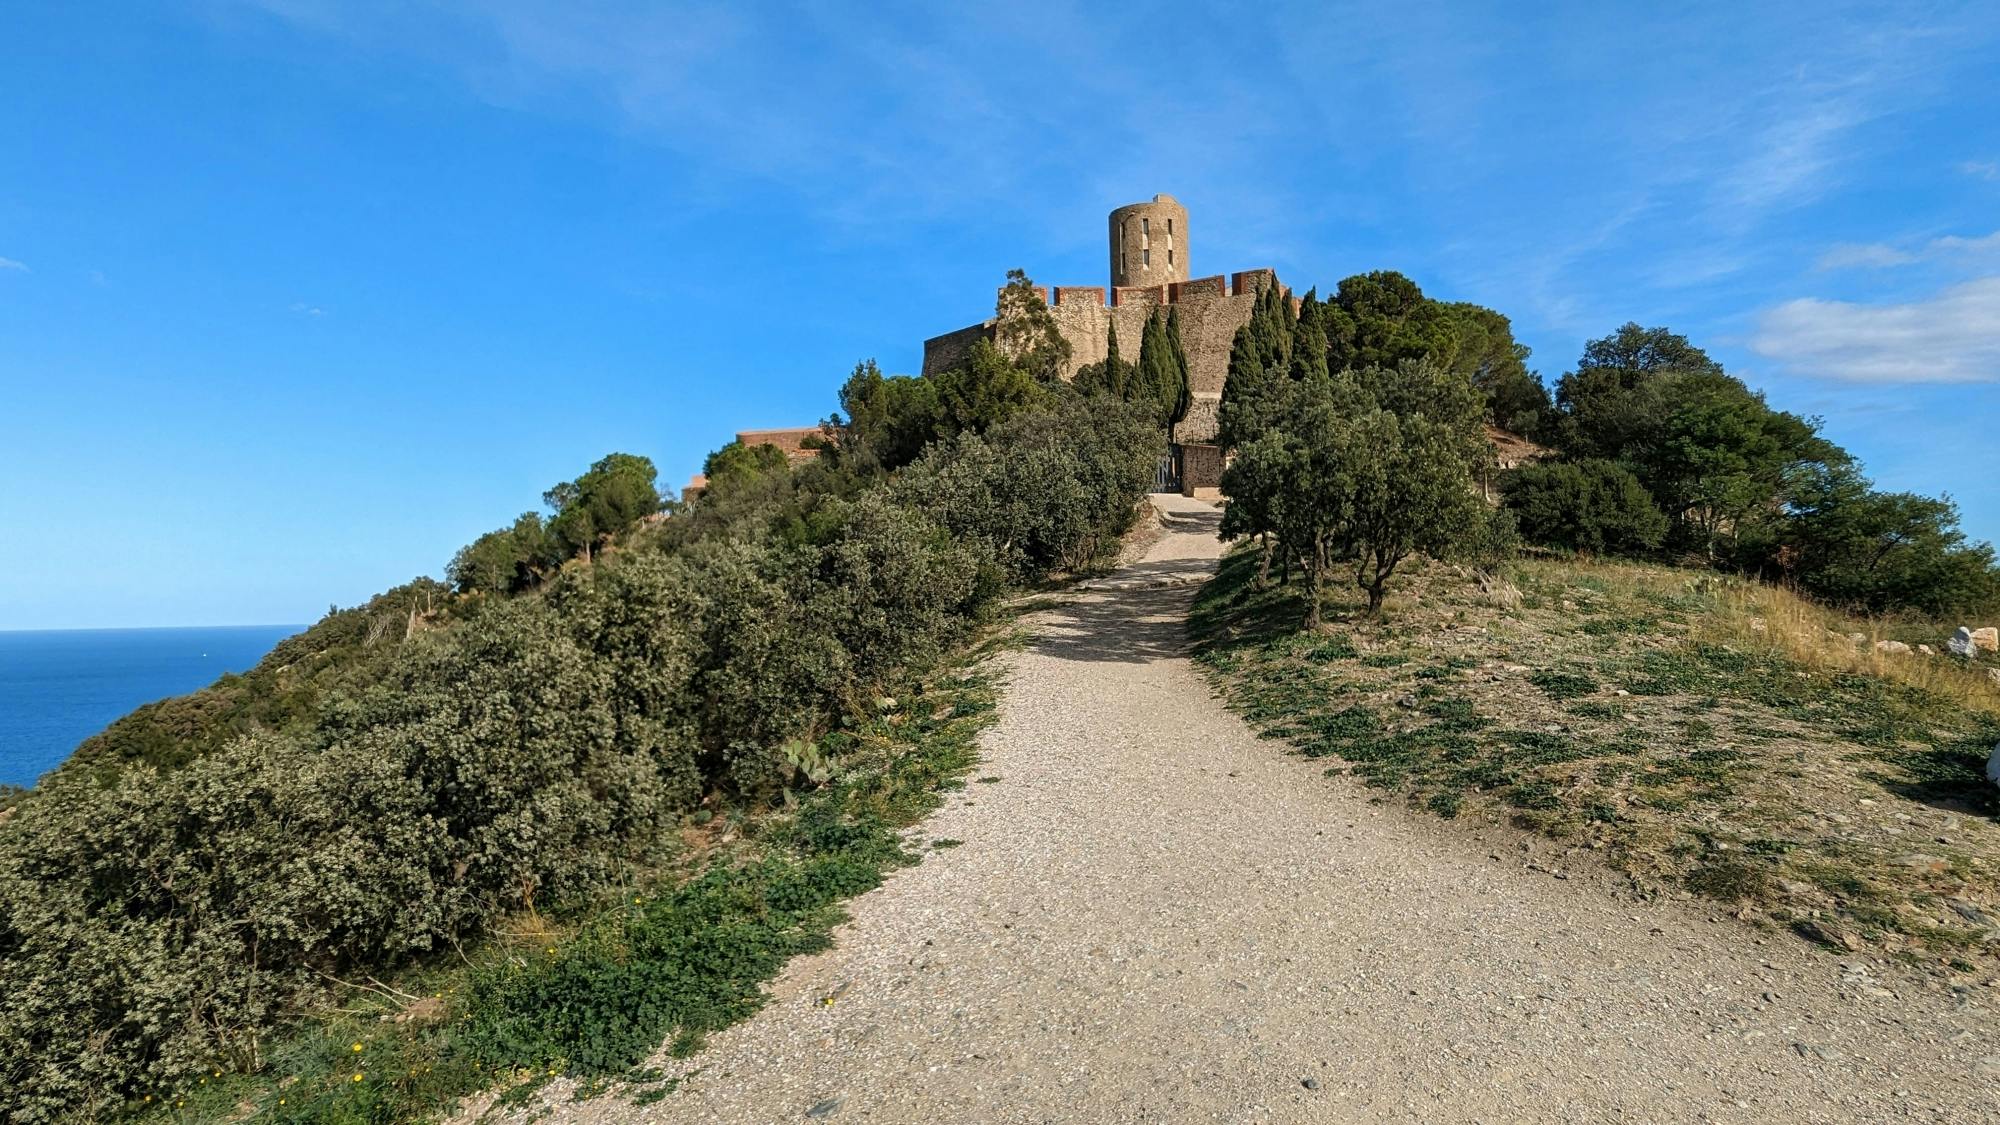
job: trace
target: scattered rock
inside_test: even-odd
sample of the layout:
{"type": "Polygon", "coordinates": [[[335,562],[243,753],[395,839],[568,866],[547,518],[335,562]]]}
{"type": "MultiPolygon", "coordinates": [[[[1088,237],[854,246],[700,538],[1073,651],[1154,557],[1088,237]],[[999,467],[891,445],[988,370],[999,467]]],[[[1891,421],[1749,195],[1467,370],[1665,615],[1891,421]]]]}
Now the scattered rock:
{"type": "Polygon", "coordinates": [[[1301,1085],[1308,1090],[1318,1090],[1320,1085],[1315,1078],[1308,1077],[1301,1080],[1301,1085]]]}
{"type": "Polygon", "coordinates": [[[1990,652],[2000,652],[2000,627],[1989,626],[1971,631],[1970,637],[1975,647],[1990,652]]]}
{"type": "Polygon", "coordinates": [[[1859,951],[1862,945],[1860,938],[1852,932],[1827,921],[1810,919],[1797,922],[1795,929],[1801,936],[1831,948],[1859,951]]]}
{"type": "Polygon", "coordinates": [[[1878,640],[1875,644],[1876,650],[1886,653],[1897,654],[1909,654],[1912,650],[1909,644],[1895,640],[1878,640]]]}
{"type": "Polygon", "coordinates": [[[1990,1055],[1982,1058],[1974,1065],[1975,1073],[1981,1078],[2000,1078],[2000,1055],[1990,1055]]]}
{"type": "Polygon", "coordinates": [[[1947,905],[1964,920],[1973,924],[1983,926],[1993,926],[1997,924],[1994,919],[1975,904],[1963,899],[1956,898],[1947,900],[1947,905]]]}
{"type": "Polygon", "coordinates": [[[1969,658],[1974,654],[1975,648],[1971,628],[1961,625],[1947,642],[1947,648],[1954,655],[1969,658]]]}
{"type": "Polygon", "coordinates": [[[1867,640],[1865,634],[1858,632],[1854,632],[1846,634],[1846,639],[1850,645],[1859,646],[1867,640]]]}
{"type": "Polygon", "coordinates": [[[2000,742],[1996,742],[1986,766],[1986,777],[1997,786],[2000,786],[2000,742]]]}
{"type": "Polygon", "coordinates": [[[1752,632],[1759,633],[1765,633],[1768,629],[1767,623],[1761,617],[1751,617],[1748,622],[1748,626],[1752,632]]]}
{"type": "Polygon", "coordinates": [[[1915,647],[1918,653],[1925,656],[1933,656],[1937,653],[1933,647],[1927,644],[1919,644],[1915,647]]]}
{"type": "Polygon", "coordinates": [[[824,1119],[832,1116],[839,1111],[845,1099],[837,1096],[821,1100],[806,1111],[806,1117],[814,1119],[824,1119]]]}
{"type": "Polygon", "coordinates": [[[1948,870],[1948,864],[1942,858],[1924,854],[1911,854],[1900,857],[1894,861],[1898,866],[1933,873],[1941,873],[1948,870]]]}

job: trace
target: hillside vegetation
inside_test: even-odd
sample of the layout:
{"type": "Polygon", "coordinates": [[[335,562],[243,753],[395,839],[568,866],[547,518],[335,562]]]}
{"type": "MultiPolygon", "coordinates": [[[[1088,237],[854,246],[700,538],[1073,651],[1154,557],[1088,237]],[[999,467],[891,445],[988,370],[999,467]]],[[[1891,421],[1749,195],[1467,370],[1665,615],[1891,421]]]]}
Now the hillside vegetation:
{"type": "Polygon", "coordinates": [[[1203,592],[1193,625],[1207,666],[1229,703],[1267,734],[1444,816],[1502,817],[1602,853],[1641,887],[1704,895],[1733,904],[1739,914],[1848,949],[1872,943],[1919,960],[1965,969],[2000,950],[2000,830],[1986,756],[2000,737],[2000,682],[1973,658],[1880,649],[1882,618],[1848,620],[1821,602],[1886,618],[1886,625],[1941,645],[1952,630],[1928,618],[2000,607],[2000,573],[1989,545],[1967,543],[1950,502],[1876,491],[1814,421],[1776,410],[1692,343],[1664,329],[1627,325],[1589,344],[1552,395],[1524,368],[1503,316],[1426,297],[1393,272],[1349,277],[1329,301],[1271,296],[1236,336],[1220,418],[1236,455],[1223,477],[1225,537],[1248,540],[1203,592]],[[1540,462],[1497,475],[1482,426],[1504,420],[1551,445],[1540,462]],[[1489,510],[1466,482],[1495,482],[1503,505],[1489,510]],[[1514,558],[1517,536],[1546,549],[1537,559],[1514,558]]]}
{"type": "Polygon", "coordinates": [[[666,512],[646,459],[617,453],[547,493],[548,517],[530,513],[469,545],[449,566],[450,585],[423,579],[326,618],[244,675],[134,713],[91,741],[0,818],[0,1118],[41,1122],[133,1114],[302,1121],[404,1121],[435,1112],[462,1094],[552,1073],[621,1075],[665,1040],[688,1045],[757,1005],[760,985],[791,954],[822,944],[843,899],[910,858],[896,835],[965,764],[989,694],[961,663],[1008,589],[1093,564],[1131,522],[1161,440],[1146,411],[1107,395],[1086,399],[987,349],[927,414],[865,409],[874,366],[858,368],[816,459],[794,466],[774,450],[729,446],[709,459],[707,491],[666,512]]]}
{"type": "Polygon", "coordinates": [[[2000,734],[2000,690],[1983,667],[1932,657],[1884,653],[1845,636],[1871,628],[1766,586],[1655,565],[1524,559],[1483,583],[1457,566],[1422,566],[1379,622],[1364,619],[1365,600],[1352,593],[1328,609],[1349,622],[1330,631],[1302,631],[1304,591],[1298,582],[1256,588],[1256,551],[1238,550],[1202,594],[1192,621],[1200,656],[1227,701],[1260,731],[1372,787],[1446,817],[1513,823],[1595,852],[1648,893],[1696,893],[1728,904],[1739,917],[1847,949],[1869,944],[1948,971],[1989,970],[2000,949],[2000,822],[1984,763],[2000,734]]]}

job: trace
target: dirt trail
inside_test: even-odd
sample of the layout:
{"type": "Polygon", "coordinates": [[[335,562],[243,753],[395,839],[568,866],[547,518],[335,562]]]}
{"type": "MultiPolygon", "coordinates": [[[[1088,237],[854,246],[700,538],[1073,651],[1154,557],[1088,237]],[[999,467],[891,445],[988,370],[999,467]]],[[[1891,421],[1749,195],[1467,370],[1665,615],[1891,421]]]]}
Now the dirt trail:
{"type": "Polygon", "coordinates": [[[923,827],[924,836],[962,839],[858,900],[832,951],[790,965],[767,1008],[670,1072],[693,1072],[668,1098],[641,1108],[616,1098],[554,1105],[546,1120],[715,1122],[1516,1121],[2000,1121],[2000,1021],[1980,997],[1956,997],[1879,961],[1835,958],[1782,934],[1763,937],[1694,903],[1633,901],[1584,873],[1560,879],[1506,834],[1480,835],[1404,809],[1255,737],[1214,700],[1183,652],[1186,606],[1218,554],[1213,507],[1162,496],[1171,528],[1134,564],[1034,619],[1036,642],[1016,656],[980,776],[923,827]]]}

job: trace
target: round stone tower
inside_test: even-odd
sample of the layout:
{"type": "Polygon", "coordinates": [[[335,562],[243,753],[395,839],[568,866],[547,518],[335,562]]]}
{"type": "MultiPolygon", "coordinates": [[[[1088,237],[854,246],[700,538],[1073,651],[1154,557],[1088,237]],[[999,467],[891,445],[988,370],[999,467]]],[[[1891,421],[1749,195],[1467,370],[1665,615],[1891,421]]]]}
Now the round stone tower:
{"type": "Polygon", "coordinates": [[[1112,287],[1150,287],[1188,279],[1187,211],[1171,195],[1159,194],[1149,201],[1119,207],[1109,214],[1112,287]]]}

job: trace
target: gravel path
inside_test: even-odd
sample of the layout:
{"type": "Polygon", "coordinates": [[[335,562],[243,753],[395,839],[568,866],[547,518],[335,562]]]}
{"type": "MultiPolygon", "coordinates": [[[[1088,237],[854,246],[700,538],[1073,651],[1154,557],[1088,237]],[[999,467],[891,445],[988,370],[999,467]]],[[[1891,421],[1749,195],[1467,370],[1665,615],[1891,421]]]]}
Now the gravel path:
{"type": "Polygon", "coordinates": [[[795,962],[774,986],[774,1002],[672,1071],[694,1071],[670,1097],[642,1108],[613,1097],[568,1104],[556,1090],[547,1120],[708,1122],[1539,1121],[2000,1121],[2000,1036],[1992,986],[1957,995],[1875,960],[1839,960],[1783,934],[1764,937],[1693,902],[1634,902],[1608,881],[1510,834],[1481,834],[1408,811],[1253,736],[1218,704],[1182,653],[1185,608],[1217,556],[1212,506],[1160,496],[1171,529],[1139,561],[1035,619],[1036,643],[1016,656],[980,776],[923,827],[924,836],[963,839],[858,900],[832,951],[795,962]]]}

